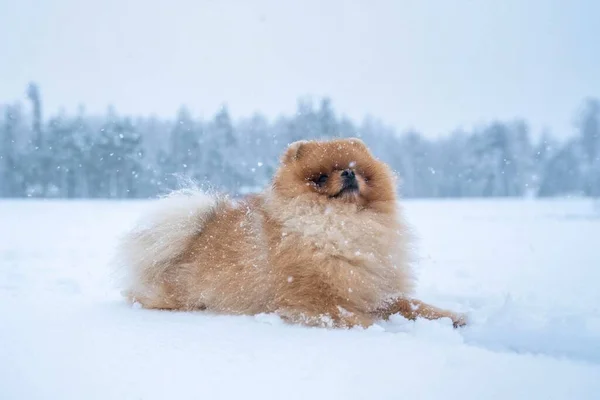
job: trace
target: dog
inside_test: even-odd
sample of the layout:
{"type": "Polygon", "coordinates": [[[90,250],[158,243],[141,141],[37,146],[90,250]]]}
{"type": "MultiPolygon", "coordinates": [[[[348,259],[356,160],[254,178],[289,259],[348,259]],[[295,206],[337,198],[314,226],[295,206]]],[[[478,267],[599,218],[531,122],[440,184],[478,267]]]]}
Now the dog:
{"type": "Polygon", "coordinates": [[[287,146],[270,186],[262,192],[238,201],[231,200],[226,196],[189,189],[177,191],[157,202],[156,209],[144,216],[138,225],[123,238],[118,251],[118,260],[125,274],[124,293],[128,300],[149,309],[178,310],[205,310],[212,313],[236,315],[276,314],[289,323],[311,326],[339,328],[366,327],[397,313],[411,320],[421,317],[428,319],[450,318],[455,328],[466,324],[466,316],[427,304],[412,297],[415,281],[410,264],[410,233],[403,220],[397,198],[395,177],[388,166],[374,157],[364,142],[357,138],[318,141],[299,141],[287,146]]]}

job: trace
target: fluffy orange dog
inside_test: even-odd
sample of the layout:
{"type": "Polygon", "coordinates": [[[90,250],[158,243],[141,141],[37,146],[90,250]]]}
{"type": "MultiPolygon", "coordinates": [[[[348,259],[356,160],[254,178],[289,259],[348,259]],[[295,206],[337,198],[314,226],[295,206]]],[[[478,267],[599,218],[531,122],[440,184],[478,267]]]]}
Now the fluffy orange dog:
{"type": "Polygon", "coordinates": [[[409,319],[420,317],[431,319],[449,317],[456,327],[465,324],[464,316],[428,305],[411,298],[413,280],[408,258],[408,232],[399,213],[393,176],[388,167],[373,157],[364,143],[357,138],[327,141],[296,142],[289,146],[269,188],[261,194],[237,203],[218,196],[209,196],[198,191],[180,191],[158,202],[156,211],[142,220],[142,224],[125,237],[119,252],[120,263],[125,267],[127,280],[125,293],[131,302],[136,301],[146,308],[177,310],[206,310],[217,313],[240,314],[276,313],[289,322],[317,326],[349,327],[370,325],[397,312],[409,319]]]}

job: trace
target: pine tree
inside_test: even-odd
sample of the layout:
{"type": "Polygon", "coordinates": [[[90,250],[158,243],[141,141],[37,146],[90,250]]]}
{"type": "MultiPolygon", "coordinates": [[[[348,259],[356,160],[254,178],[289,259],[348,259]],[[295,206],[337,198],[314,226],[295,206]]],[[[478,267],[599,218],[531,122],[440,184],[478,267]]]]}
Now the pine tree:
{"type": "Polygon", "coordinates": [[[48,179],[46,196],[61,197],[74,197],[76,192],[74,175],[76,166],[79,162],[80,154],[79,150],[74,142],[73,133],[71,124],[64,115],[60,115],[51,119],[48,124],[46,143],[49,148],[55,149],[49,161],[49,169],[47,172],[48,179]]]}
{"type": "Polygon", "coordinates": [[[580,117],[579,126],[580,139],[585,160],[584,167],[584,193],[589,196],[600,197],[600,102],[596,99],[588,99],[585,103],[580,117]]]}
{"type": "Polygon", "coordinates": [[[193,120],[189,111],[183,106],[179,111],[177,115],[176,121],[170,136],[170,152],[171,158],[168,163],[171,174],[179,174],[190,178],[197,179],[202,170],[203,155],[201,153],[200,141],[201,133],[201,127],[196,124],[193,120]]]}
{"type": "Polygon", "coordinates": [[[0,131],[0,197],[20,197],[25,195],[24,186],[24,180],[22,175],[22,171],[18,163],[17,145],[16,140],[17,128],[19,124],[20,113],[18,107],[10,105],[5,107],[4,117],[0,131]]]}
{"type": "Polygon", "coordinates": [[[27,166],[28,164],[27,179],[29,188],[29,193],[33,196],[46,197],[51,174],[50,170],[54,149],[44,140],[41,99],[39,87],[34,83],[30,83],[27,89],[27,95],[31,103],[33,116],[31,128],[32,135],[29,144],[27,166]]]}
{"type": "Polygon", "coordinates": [[[317,113],[317,117],[319,122],[319,136],[325,138],[341,137],[341,133],[338,127],[337,119],[332,107],[330,98],[324,98],[321,102],[320,107],[317,113]]]}
{"type": "Polygon", "coordinates": [[[584,177],[580,165],[581,156],[578,142],[572,138],[565,145],[560,147],[549,157],[541,176],[538,194],[541,197],[545,197],[569,195],[578,195],[582,194],[583,182],[584,177]]]}
{"type": "Polygon", "coordinates": [[[217,178],[212,180],[218,186],[228,191],[235,192],[240,185],[240,176],[239,169],[241,166],[239,163],[237,147],[238,143],[235,132],[227,107],[223,106],[216,114],[211,125],[211,131],[210,136],[212,140],[207,152],[207,159],[208,163],[207,170],[207,176],[217,178]]]}

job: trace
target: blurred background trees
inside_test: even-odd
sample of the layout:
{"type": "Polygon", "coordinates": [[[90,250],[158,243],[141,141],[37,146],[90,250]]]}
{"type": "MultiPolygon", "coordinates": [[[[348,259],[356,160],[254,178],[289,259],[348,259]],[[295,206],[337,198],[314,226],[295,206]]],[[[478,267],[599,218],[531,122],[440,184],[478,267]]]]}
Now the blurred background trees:
{"type": "Polygon", "coordinates": [[[372,117],[358,123],[336,113],[330,99],[322,99],[316,104],[308,98],[299,99],[296,114],[289,116],[281,116],[271,121],[259,114],[233,121],[226,104],[208,120],[197,119],[185,106],[178,110],[173,119],[124,116],[111,107],[103,116],[87,115],[82,106],[76,116],[60,112],[44,120],[42,95],[39,87],[32,82],[26,90],[28,104],[0,104],[0,197],[119,198],[147,198],[177,187],[177,174],[237,195],[262,190],[277,167],[280,154],[288,143],[302,139],[358,136],[362,138],[379,158],[389,163],[399,176],[401,194],[406,197],[456,197],[579,196],[600,197],[600,101],[587,98],[576,113],[575,135],[561,142],[545,131],[535,140],[525,120],[495,121],[470,131],[456,131],[437,139],[430,139],[414,130],[398,132],[372,117]]]}

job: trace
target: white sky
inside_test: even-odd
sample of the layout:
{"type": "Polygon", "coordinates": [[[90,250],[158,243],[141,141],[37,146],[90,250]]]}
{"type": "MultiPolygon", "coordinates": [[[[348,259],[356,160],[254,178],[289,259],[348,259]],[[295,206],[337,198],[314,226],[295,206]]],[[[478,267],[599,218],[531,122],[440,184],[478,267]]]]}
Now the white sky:
{"type": "Polygon", "coordinates": [[[573,116],[585,96],[600,96],[600,1],[524,0],[445,0],[348,1],[337,0],[267,1],[239,1],[215,0],[165,1],[0,0],[0,103],[24,98],[26,82],[34,80],[41,84],[46,115],[63,107],[73,112],[81,101],[89,113],[104,112],[110,102],[122,113],[173,115],[181,104],[187,104],[195,115],[209,117],[225,102],[235,116],[246,116],[258,110],[270,116],[295,110],[297,98],[302,95],[330,95],[337,110],[360,120],[368,112],[401,129],[415,127],[431,137],[496,118],[525,117],[536,131],[546,126],[561,137],[572,133],[573,116]]]}

